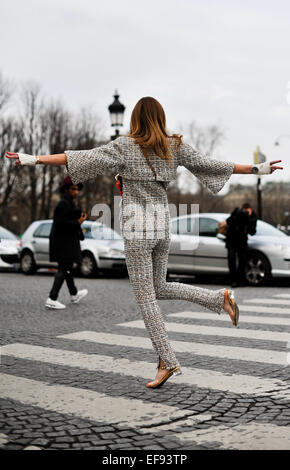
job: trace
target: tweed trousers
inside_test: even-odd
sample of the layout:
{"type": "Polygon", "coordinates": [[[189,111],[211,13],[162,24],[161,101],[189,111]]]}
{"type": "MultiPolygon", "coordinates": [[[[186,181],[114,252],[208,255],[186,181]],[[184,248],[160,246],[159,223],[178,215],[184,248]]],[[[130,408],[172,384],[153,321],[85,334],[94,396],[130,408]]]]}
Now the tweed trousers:
{"type": "Polygon", "coordinates": [[[170,244],[170,239],[160,239],[130,240],[124,238],[124,244],[128,274],[135,298],[154,348],[158,357],[157,366],[161,358],[167,368],[172,368],[180,365],[171,346],[165,326],[162,314],[157,299],[176,299],[185,300],[196,303],[213,311],[219,313],[223,310],[224,298],[224,289],[212,290],[193,286],[177,282],[166,282],[167,267],[170,244]]]}

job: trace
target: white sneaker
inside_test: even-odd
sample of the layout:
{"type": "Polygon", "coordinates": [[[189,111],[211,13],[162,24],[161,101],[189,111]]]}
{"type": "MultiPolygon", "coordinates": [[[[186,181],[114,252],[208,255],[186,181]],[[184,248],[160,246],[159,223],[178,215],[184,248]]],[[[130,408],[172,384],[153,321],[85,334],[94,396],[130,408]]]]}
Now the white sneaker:
{"type": "Polygon", "coordinates": [[[53,309],[65,309],[66,307],[65,305],[56,300],[51,300],[53,299],[48,298],[45,304],[45,307],[53,309]]]}
{"type": "Polygon", "coordinates": [[[72,295],[71,298],[71,302],[73,303],[77,303],[84,297],[88,294],[88,290],[86,289],[81,289],[83,290],[79,290],[76,295],[72,295]]]}

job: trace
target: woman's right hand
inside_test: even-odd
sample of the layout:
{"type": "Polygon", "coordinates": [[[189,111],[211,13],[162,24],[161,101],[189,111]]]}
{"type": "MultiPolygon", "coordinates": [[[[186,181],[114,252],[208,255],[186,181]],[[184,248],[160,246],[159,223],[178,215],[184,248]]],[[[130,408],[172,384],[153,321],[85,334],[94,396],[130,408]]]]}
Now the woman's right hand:
{"type": "Polygon", "coordinates": [[[10,152],[6,152],[6,158],[13,159],[15,159],[15,164],[18,165],[24,165],[35,166],[37,162],[38,164],[39,162],[39,157],[37,157],[33,155],[18,153],[10,152]]]}

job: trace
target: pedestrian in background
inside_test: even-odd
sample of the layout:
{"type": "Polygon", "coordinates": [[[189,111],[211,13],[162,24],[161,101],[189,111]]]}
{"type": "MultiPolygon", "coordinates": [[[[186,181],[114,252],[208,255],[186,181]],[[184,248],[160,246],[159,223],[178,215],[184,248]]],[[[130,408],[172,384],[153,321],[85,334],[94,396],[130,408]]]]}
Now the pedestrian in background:
{"type": "Polygon", "coordinates": [[[60,189],[62,196],[54,211],[54,218],[50,238],[49,253],[50,261],[57,261],[58,265],[58,269],[48,298],[45,304],[46,308],[57,309],[63,309],[67,307],[57,300],[62,285],[65,279],[70,294],[72,303],[77,303],[88,293],[88,289],[78,290],[75,285],[72,271],[74,263],[81,263],[81,255],[80,240],[84,240],[84,235],[81,228],[81,224],[88,216],[75,206],[74,200],[83,186],[81,183],[77,184],[73,184],[71,178],[67,175],[60,189]]]}
{"type": "Polygon", "coordinates": [[[237,206],[226,221],[228,226],[226,234],[226,247],[228,251],[228,263],[232,287],[242,286],[245,285],[245,271],[247,256],[248,244],[247,246],[248,238],[248,234],[252,235],[256,234],[257,215],[251,207],[249,203],[244,203],[241,208],[241,209],[237,206]],[[238,257],[238,263],[236,262],[238,257]]]}

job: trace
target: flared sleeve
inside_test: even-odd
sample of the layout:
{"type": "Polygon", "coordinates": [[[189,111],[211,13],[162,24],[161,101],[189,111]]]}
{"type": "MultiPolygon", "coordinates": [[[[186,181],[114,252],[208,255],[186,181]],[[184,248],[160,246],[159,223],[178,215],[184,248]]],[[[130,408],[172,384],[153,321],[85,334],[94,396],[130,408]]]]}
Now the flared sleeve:
{"type": "Polygon", "coordinates": [[[73,184],[77,184],[84,181],[92,179],[101,174],[114,175],[123,171],[125,165],[124,160],[124,156],[122,152],[122,137],[117,138],[117,139],[99,147],[88,150],[65,150],[64,152],[66,156],[66,168],[68,173],[72,180],[73,184]]]}
{"type": "Polygon", "coordinates": [[[208,156],[199,152],[189,145],[187,144],[182,144],[178,147],[179,161],[179,165],[183,166],[188,169],[191,173],[199,179],[202,184],[214,194],[218,193],[224,186],[230,178],[233,173],[235,163],[230,161],[222,161],[208,157],[208,156]]]}

